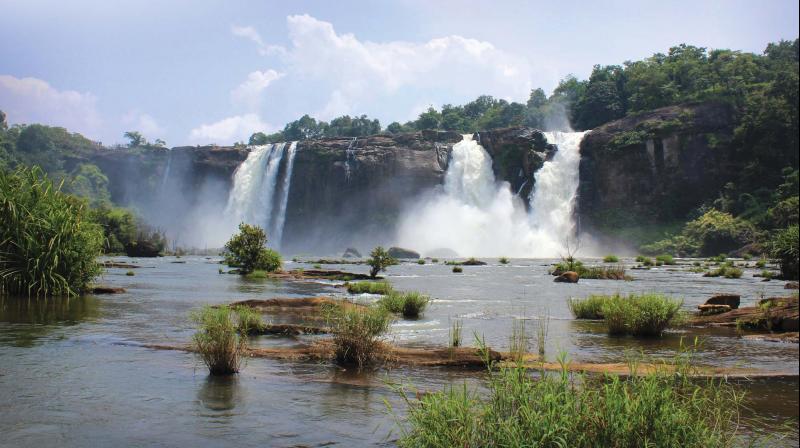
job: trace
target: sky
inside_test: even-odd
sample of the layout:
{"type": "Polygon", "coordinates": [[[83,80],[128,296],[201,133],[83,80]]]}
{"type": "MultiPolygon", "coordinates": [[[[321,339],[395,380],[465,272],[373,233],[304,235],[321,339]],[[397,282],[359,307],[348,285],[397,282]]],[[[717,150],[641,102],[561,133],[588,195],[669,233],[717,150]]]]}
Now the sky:
{"type": "Polygon", "coordinates": [[[569,73],[586,79],[594,64],[617,64],[646,57],[680,43],[761,53],[768,42],[798,38],[798,4],[797,0],[657,1],[635,0],[563,1],[315,1],[95,0],[0,0],[0,106],[11,123],[43,123],[67,128],[106,144],[123,143],[123,132],[136,129],[151,141],[160,138],[170,146],[245,142],[254,131],[273,132],[306,113],[323,120],[346,114],[379,118],[382,124],[413,119],[430,105],[462,104],[484,94],[524,103],[532,88],[543,87],[548,93],[569,73]]]}

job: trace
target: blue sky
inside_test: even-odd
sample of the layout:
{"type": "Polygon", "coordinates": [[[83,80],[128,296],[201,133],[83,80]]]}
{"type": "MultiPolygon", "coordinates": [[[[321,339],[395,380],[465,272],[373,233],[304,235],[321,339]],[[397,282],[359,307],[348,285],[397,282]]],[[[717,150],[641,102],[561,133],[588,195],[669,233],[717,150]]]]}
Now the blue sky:
{"type": "Polygon", "coordinates": [[[588,77],[593,64],[613,64],[645,57],[679,43],[761,52],[768,42],[798,37],[798,4],[797,0],[741,1],[562,1],[558,2],[492,1],[316,1],[81,1],[0,0],[0,110],[5,110],[11,123],[39,122],[63,126],[109,144],[121,141],[124,130],[141,130],[149,139],[162,138],[171,146],[210,143],[226,144],[245,139],[255,130],[272,131],[307,112],[324,120],[343,114],[367,114],[385,123],[410,120],[429,105],[461,104],[483,93],[524,102],[531,87],[542,87],[549,92],[566,74],[588,77]]]}

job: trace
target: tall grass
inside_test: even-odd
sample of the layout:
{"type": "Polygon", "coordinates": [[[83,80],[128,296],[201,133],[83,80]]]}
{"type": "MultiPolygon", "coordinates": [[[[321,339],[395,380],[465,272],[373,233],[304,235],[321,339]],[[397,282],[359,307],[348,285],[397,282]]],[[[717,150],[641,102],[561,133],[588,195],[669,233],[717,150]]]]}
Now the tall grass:
{"type": "Polygon", "coordinates": [[[462,346],[462,340],[463,320],[459,319],[452,320],[448,335],[449,347],[453,348],[462,346]]]}
{"type": "Polygon", "coordinates": [[[376,303],[391,313],[400,314],[405,318],[412,319],[416,319],[423,313],[430,301],[430,297],[415,291],[405,292],[390,291],[376,303]]]}
{"type": "Polygon", "coordinates": [[[0,294],[34,297],[76,295],[87,289],[89,284],[102,271],[95,258],[101,254],[103,244],[102,229],[87,219],[87,207],[84,201],[61,192],[61,184],[56,185],[37,167],[16,169],[13,173],[0,170],[0,294]]]}
{"type": "Polygon", "coordinates": [[[360,294],[365,293],[383,295],[393,291],[393,288],[389,282],[385,281],[361,281],[357,282],[350,282],[346,283],[347,291],[352,294],[360,294]]]}
{"type": "Polygon", "coordinates": [[[530,342],[530,337],[526,329],[525,319],[516,318],[512,320],[512,332],[509,338],[509,349],[512,359],[517,360],[522,360],[525,355],[529,352],[530,342]]]}
{"type": "Polygon", "coordinates": [[[619,258],[615,255],[608,255],[603,258],[603,262],[608,263],[617,263],[619,262],[619,258]]]}
{"type": "Polygon", "coordinates": [[[568,305],[571,312],[576,319],[603,319],[602,307],[609,296],[597,295],[591,295],[585,299],[573,298],[568,299],[568,305]]]}
{"type": "Polygon", "coordinates": [[[539,356],[543,359],[545,355],[546,349],[546,342],[549,331],[550,318],[549,313],[546,309],[543,316],[539,316],[537,320],[536,336],[537,338],[537,347],[539,356]]]}
{"type": "Polygon", "coordinates": [[[655,337],[660,336],[666,328],[677,323],[681,320],[680,309],[683,301],[670,298],[660,294],[647,294],[623,296],[617,294],[605,298],[601,308],[601,312],[608,329],[609,334],[616,335],[621,335],[625,334],[642,337],[655,337]]]}
{"type": "Polygon", "coordinates": [[[449,387],[443,391],[422,395],[418,401],[404,394],[409,408],[398,444],[402,447],[569,447],[582,448],[605,447],[664,447],[719,448],[732,446],[737,436],[737,428],[743,396],[722,379],[690,380],[691,367],[685,355],[679,355],[663,369],[641,376],[623,377],[608,375],[597,378],[567,372],[563,355],[560,360],[564,368],[558,373],[541,373],[541,378],[534,378],[520,365],[488,370],[487,395],[469,390],[466,385],[449,387]]]}
{"type": "Polygon", "coordinates": [[[555,264],[550,268],[549,272],[554,275],[559,275],[564,272],[571,271],[576,272],[580,278],[585,279],[625,280],[629,280],[630,276],[626,276],[624,265],[606,266],[585,266],[582,262],[575,260],[567,260],[555,264]]]}
{"type": "Polygon", "coordinates": [[[346,307],[331,305],[326,308],[326,314],[333,337],[335,361],[341,365],[356,365],[360,370],[381,360],[385,355],[383,346],[381,342],[382,335],[387,331],[391,322],[391,314],[383,307],[378,306],[366,307],[346,307]]]}
{"type": "Polygon", "coordinates": [[[742,269],[733,266],[732,262],[727,262],[722,265],[716,269],[707,271],[704,275],[704,277],[720,277],[720,276],[731,279],[737,279],[741,277],[743,273],[742,269]]]}
{"type": "Polygon", "coordinates": [[[673,256],[668,254],[664,254],[656,256],[656,261],[661,263],[665,265],[675,265],[676,263],[673,256]]]}
{"type": "Polygon", "coordinates": [[[252,322],[251,310],[244,308],[234,309],[226,305],[217,307],[205,306],[198,312],[193,314],[192,318],[200,327],[193,337],[195,348],[212,375],[227,375],[236,373],[240,370],[242,355],[247,347],[247,337],[248,327],[252,322]]]}

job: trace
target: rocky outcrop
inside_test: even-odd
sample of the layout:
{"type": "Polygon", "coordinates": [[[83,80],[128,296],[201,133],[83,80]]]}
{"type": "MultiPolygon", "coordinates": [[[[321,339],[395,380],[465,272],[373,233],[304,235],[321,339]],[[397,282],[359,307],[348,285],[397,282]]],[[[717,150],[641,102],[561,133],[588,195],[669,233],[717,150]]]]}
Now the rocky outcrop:
{"type": "Polygon", "coordinates": [[[420,255],[418,252],[408,249],[397,247],[390,247],[388,251],[388,256],[399,259],[419,259],[420,255]]]}
{"type": "Polygon", "coordinates": [[[707,305],[725,305],[732,309],[737,309],[740,304],[740,295],[734,294],[718,294],[708,299],[705,303],[707,305]]]}
{"type": "Polygon", "coordinates": [[[573,271],[566,271],[554,278],[554,282],[565,283],[578,283],[579,279],[579,275],[573,271]]]}
{"type": "MultiPolygon", "coordinates": [[[[493,168],[496,178],[509,182],[513,191],[518,193],[520,197],[527,198],[533,189],[534,180],[533,175],[545,162],[553,157],[557,149],[555,145],[549,144],[541,131],[526,127],[518,127],[514,128],[505,128],[481,132],[474,134],[473,138],[481,144],[493,158],[493,168]]],[[[527,207],[529,201],[524,201],[527,207]]]]}
{"type": "Polygon", "coordinates": [[[686,214],[708,199],[716,196],[724,184],[735,176],[733,156],[728,144],[733,134],[733,111],[729,106],[719,103],[703,103],[663,108],[627,117],[604,125],[588,134],[581,143],[580,179],[578,208],[584,230],[601,231],[613,227],[685,220],[686,214]]]}

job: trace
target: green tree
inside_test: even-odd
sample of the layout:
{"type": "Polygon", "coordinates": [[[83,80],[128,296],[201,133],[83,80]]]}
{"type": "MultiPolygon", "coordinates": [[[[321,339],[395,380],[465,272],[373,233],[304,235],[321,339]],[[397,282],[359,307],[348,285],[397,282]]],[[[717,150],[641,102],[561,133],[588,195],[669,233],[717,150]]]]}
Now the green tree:
{"type": "Polygon", "coordinates": [[[768,244],[771,256],[779,260],[782,277],[786,280],[798,280],[798,259],[800,256],[800,251],[798,248],[798,240],[800,236],[797,223],[774,234],[768,244]]]}
{"type": "Polygon", "coordinates": [[[371,266],[370,275],[373,278],[377,277],[378,273],[385,270],[390,266],[398,264],[397,260],[389,255],[387,251],[382,247],[378,246],[371,251],[370,256],[366,261],[369,266],[371,266]]]}
{"type": "Polygon", "coordinates": [[[225,245],[225,261],[229,266],[238,267],[240,274],[248,274],[256,270],[263,270],[271,272],[280,268],[281,262],[280,257],[276,252],[266,248],[267,236],[264,230],[260,227],[243,223],[239,224],[239,233],[235,234],[225,245]]]}
{"type": "Polygon", "coordinates": [[[136,131],[128,131],[123,134],[125,138],[129,140],[128,146],[132,148],[146,145],[147,143],[145,139],[140,132],[136,131]]]}

